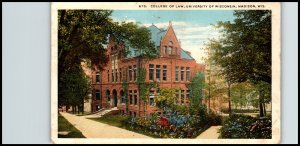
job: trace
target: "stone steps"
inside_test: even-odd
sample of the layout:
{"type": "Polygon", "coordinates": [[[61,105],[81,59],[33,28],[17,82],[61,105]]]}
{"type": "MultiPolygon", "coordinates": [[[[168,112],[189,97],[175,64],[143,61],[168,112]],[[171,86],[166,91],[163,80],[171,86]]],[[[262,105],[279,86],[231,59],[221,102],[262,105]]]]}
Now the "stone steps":
{"type": "Polygon", "coordinates": [[[110,113],[111,112],[118,110],[118,108],[117,107],[113,107],[115,108],[107,109],[103,110],[98,112],[94,114],[85,116],[85,118],[99,118],[105,115],[110,113]]]}

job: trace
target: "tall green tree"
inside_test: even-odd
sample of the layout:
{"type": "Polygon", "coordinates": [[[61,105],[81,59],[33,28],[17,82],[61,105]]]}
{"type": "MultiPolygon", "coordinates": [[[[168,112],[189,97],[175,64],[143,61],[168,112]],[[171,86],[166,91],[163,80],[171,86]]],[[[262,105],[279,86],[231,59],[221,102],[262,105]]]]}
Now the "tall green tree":
{"type": "MultiPolygon", "coordinates": [[[[59,87],[58,92],[59,104],[66,104],[67,98],[64,93],[70,92],[67,87],[67,84],[62,80],[69,74],[74,73],[74,68],[81,68],[81,63],[85,61],[89,61],[92,69],[97,69],[101,71],[107,63],[109,58],[106,53],[107,51],[106,44],[107,46],[110,37],[114,37],[118,45],[126,45],[134,48],[138,48],[140,57],[151,56],[154,44],[150,42],[150,34],[148,30],[135,24],[122,22],[123,23],[114,22],[111,17],[112,11],[108,10],[59,10],[58,14],[58,81],[59,87]]],[[[71,92],[77,92],[76,90],[71,92]]]]}
{"type": "Polygon", "coordinates": [[[64,72],[61,76],[60,81],[59,88],[62,88],[61,92],[59,92],[59,96],[65,97],[63,98],[58,98],[61,100],[65,100],[63,101],[59,101],[59,105],[67,105],[67,106],[71,105],[73,109],[72,110],[73,114],[76,111],[80,111],[83,113],[84,106],[84,102],[87,98],[90,93],[90,83],[89,79],[81,68],[77,68],[73,70],[69,70],[69,72],[64,72]]]}
{"type": "Polygon", "coordinates": [[[200,72],[196,74],[191,81],[191,82],[192,83],[188,84],[188,88],[190,91],[190,96],[188,100],[189,100],[189,108],[190,114],[197,114],[197,112],[202,105],[202,101],[204,97],[204,91],[205,83],[204,74],[201,72],[200,72]]]}
{"type": "MultiPolygon", "coordinates": [[[[235,20],[232,22],[222,22],[218,23],[217,27],[220,28],[223,35],[219,40],[213,40],[214,45],[212,59],[222,68],[222,72],[225,76],[229,88],[228,92],[228,96],[230,96],[230,86],[234,83],[249,81],[256,85],[262,82],[266,83],[267,86],[271,87],[271,11],[267,10],[236,10],[234,12],[235,20]]],[[[260,116],[264,116],[263,112],[261,112],[260,116]]],[[[263,111],[262,105],[259,110],[263,111]]]]}

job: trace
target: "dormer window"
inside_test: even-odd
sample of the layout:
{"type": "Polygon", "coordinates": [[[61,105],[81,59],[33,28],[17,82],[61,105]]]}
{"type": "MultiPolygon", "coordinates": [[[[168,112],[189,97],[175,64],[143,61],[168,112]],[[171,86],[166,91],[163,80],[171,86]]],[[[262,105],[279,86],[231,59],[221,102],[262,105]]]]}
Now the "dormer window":
{"type": "Polygon", "coordinates": [[[173,54],[172,53],[172,48],[173,47],[169,46],[169,55],[173,54]]]}

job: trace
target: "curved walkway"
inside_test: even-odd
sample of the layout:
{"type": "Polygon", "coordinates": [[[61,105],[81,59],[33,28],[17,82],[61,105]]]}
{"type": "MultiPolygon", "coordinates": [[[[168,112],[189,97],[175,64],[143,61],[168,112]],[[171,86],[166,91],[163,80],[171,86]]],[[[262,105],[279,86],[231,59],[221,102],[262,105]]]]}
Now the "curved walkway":
{"type": "Polygon", "coordinates": [[[102,123],[88,119],[85,118],[85,116],[78,116],[68,113],[64,112],[60,112],[63,117],[65,118],[73,125],[79,130],[80,130],[85,137],[90,138],[152,138],[147,136],[141,134],[130,131],[116,127],[102,123]]]}
{"type": "Polygon", "coordinates": [[[197,139],[218,139],[218,138],[220,134],[219,132],[218,134],[218,130],[223,126],[212,126],[206,130],[197,137],[197,139]]]}

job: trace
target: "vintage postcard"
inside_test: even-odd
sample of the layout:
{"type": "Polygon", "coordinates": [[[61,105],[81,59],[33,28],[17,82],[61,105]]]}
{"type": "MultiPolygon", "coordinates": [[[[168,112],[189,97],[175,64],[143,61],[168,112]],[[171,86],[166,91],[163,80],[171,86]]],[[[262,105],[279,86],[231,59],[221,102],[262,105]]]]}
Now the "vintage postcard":
{"type": "Polygon", "coordinates": [[[231,3],[213,2],[209,3],[193,2],[136,2],[62,3],[56,2],[51,4],[51,135],[52,143],[80,143],[84,144],[125,143],[144,144],[149,143],[164,144],[171,143],[182,144],[186,143],[193,144],[258,143],[262,144],[273,143],[280,143],[280,126],[281,118],[280,95],[281,91],[280,84],[281,45],[280,26],[280,3],[231,3]]]}

